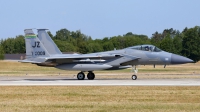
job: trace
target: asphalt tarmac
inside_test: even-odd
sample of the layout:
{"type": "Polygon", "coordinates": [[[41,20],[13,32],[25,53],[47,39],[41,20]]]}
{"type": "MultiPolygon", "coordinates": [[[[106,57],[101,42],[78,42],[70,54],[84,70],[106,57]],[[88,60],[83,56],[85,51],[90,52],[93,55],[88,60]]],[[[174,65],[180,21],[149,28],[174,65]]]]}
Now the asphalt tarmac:
{"type": "Polygon", "coordinates": [[[128,79],[130,80],[124,79],[102,79],[86,80],[88,79],[82,80],[78,80],[75,78],[69,78],[58,76],[20,76],[14,77],[2,76],[4,77],[0,77],[0,86],[200,86],[200,79],[140,79],[134,80],[128,79]]]}

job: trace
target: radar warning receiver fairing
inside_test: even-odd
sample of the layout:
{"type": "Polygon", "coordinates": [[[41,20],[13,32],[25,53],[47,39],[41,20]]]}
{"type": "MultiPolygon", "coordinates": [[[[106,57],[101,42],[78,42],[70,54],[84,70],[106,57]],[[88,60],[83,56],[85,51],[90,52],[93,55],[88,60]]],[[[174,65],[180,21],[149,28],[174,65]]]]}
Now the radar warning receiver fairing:
{"type": "Polygon", "coordinates": [[[164,65],[164,67],[167,65],[174,64],[178,64],[191,63],[194,61],[190,59],[179,55],[177,55],[172,53],[166,52],[152,45],[139,45],[123,49],[110,51],[93,53],[87,54],[62,54],[61,52],[54,42],[51,38],[46,31],[48,29],[38,29],[38,36],[35,35],[32,29],[24,29],[25,35],[26,55],[26,59],[19,62],[24,62],[36,64],[40,66],[50,66],[55,67],[59,69],[66,70],[75,70],[80,71],[77,75],[77,79],[80,80],[84,80],[85,76],[84,72],[88,72],[87,77],[89,80],[93,80],[95,77],[94,71],[97,70],[115,70],[128,68],[132,67],[134,72],[134,75],[132,75],[132,79],[135,80],[137,79],[137,71],[138,71],[136,67],[138,65],[155,65],[164,65]]]}

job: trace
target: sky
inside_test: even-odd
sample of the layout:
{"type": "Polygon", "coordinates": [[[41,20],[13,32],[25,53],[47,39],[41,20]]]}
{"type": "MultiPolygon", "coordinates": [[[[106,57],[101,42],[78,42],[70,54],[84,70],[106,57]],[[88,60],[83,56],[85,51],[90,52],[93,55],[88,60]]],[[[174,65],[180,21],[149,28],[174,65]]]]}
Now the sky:
{"type": "Polygon", "coordinates": [[[24,35],[24,29],[29,28],[45,28],[49,29],[54,36],[59,29],[65,28],[71,31],[81,30],[82,33],[92,37],[94,39],[101,39],[105,37],[110,37],[114,36],[123,35],[129,32],[136,34],[142,34],[151,37],[153,33],[157,31],[161,33],[165,29],[172,28],[181,31],[186,27],[191,28],[195,26],[200,26],[200,0],[0,0],[0,39],[5,39],[9,37],[15,37],[18,35],[24,35]]]}

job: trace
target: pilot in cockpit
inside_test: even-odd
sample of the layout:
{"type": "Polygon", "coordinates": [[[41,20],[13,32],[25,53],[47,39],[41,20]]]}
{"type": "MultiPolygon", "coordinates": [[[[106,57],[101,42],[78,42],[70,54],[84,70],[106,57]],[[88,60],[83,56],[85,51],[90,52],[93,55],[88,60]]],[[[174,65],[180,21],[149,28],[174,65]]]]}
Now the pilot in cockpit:
{"type": "Polygon", "coordinates": [[[148,47],[150,46],[145,46],[145,51],[152,51],[153,50],[152,46],[148,47]]]}
{"type": "Polygon", "coordinates": [[[140,45],[131,47],[133,49],[146,51],[157,52],[161,52],[162,50],[152,45],[140,45]]]}
{"type": "Polygon", "coordinates": [[[145,46],[145,51],[149,51],[149,47],[147,46],[145,46]]]}

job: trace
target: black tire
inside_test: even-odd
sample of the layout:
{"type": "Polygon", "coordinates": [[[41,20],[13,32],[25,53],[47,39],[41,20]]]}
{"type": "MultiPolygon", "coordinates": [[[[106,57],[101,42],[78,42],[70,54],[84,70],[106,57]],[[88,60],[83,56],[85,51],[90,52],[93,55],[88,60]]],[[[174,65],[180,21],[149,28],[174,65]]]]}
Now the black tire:
{"type": "Polygon", "coordinates": [[[88,80],[93,80],[95,78],[95,74],[91,72],[90,71],[87,75],[88,80]]]}
{"type": "Polygon", "coordinates": [[[77,74],[77,79],[80,80],[84,80],[85,78],[85,74],[82,72],[81,72],[77,74]]]}
{"type": "Polygon", "coordinates": [[[137,80],[137,75],[132,75],[132,80],[137,80]]]}

